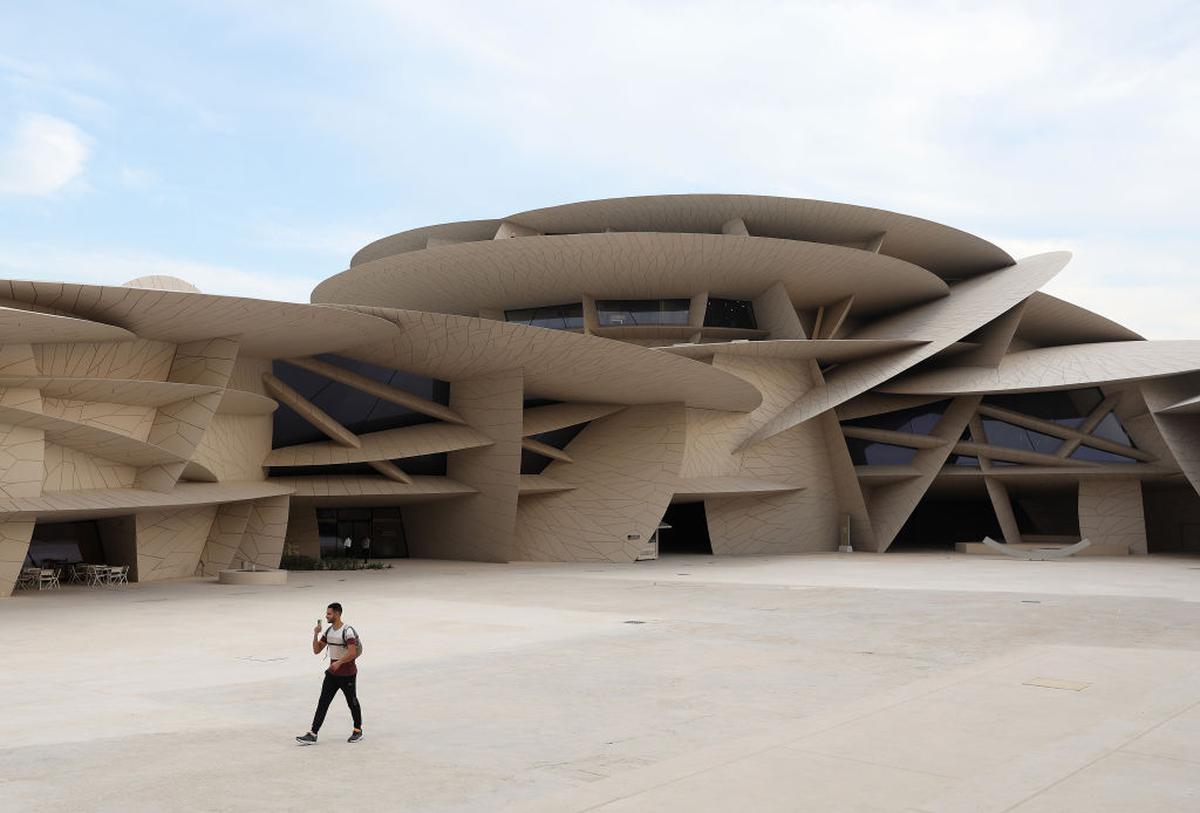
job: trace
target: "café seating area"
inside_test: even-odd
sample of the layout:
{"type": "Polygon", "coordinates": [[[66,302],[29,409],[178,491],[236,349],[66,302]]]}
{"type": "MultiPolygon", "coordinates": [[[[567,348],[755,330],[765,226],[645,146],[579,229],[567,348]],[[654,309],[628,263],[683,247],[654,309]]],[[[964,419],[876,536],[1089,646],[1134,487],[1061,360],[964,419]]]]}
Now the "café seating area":
{"type": "Polygon", "coordinates": [[[60,589],[64,578],[71,584],[77,584],[93,588],[101,587],[106,588],[121,585],[128,585],[129,565],[113,566],[78,562],[80,563],[66,563],[50,567],[27,567],[23,568],[16,584],[17,589],[28,590],[47,590],[60,589]]]}

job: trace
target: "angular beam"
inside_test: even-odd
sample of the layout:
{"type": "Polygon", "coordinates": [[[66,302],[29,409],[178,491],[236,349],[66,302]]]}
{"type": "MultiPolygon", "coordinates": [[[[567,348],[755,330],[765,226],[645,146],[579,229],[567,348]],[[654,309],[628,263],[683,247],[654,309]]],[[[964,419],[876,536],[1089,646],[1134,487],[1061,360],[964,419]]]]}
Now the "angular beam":
{"type": "Polygon", "coordinates": [[[346,447],[361,448],[361,443],[357,436],[344,427],[332,417],[306,399],[284,382],[269,373],[263,373],[262,380],[267,392],[293,410],[311,424],[336,442],[346,447]]]}
{"type": "Polygon", "coordinates": [[[396,465],[390,461],[369,461],[368,465],[387,478],[397,482],[411,485],[413,482],[412,478],[396,465]]]}
{"type": "Polygon", "coordinates": [[[928,435],[922,435],[869,427],[843,426],[841,431],[845,437],[862,439],[877,442],[919,449],[937,448],[948,444],[952,441],[928,435]]]}
{"type": "Polygon", "coordinates": [[[741,218],[734,218],[725,222],[722,226],[722,234],[730,235],[751,236],[743,219],[741,218]]]}
{"type": "Polygon", "coordinates": [[[521,442],[521,447],[526,450],[559,461],[569,463],[574,463],[573,459],[564,451],[545,443],[529,438],[523,438],[521,442]]]}
{"type": "Polygon", "coordinates": [[[449,423],[463,424],[466,422],[455,411],[446,406],[399,389],[346,369],[311,357],[287,359],[287,362],[332,380],[406,408],[449,423]]]}

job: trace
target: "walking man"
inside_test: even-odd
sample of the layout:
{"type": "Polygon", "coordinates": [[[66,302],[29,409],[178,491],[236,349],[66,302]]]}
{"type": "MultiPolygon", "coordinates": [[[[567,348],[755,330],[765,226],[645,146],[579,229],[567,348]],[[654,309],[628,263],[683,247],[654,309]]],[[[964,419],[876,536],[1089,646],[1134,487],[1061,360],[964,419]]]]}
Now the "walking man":
{"type": "Polygon", "coordinates": [[[362,545],[363,553],[363,561],[364,565],[368,563],[370,555],[371,540],[369,536],[368,536],[363,539],[362,545]]]}
{"type": "Polygon", "coordinates": [[[331,701],[339,690],[344,694],[353,719],[353,730],[347,742],[354,743],[363,739],[361,709],[356,692],[356,680],[357,670],[355,661],[359,653],[358,636],[353,628],[343,623],[341,603],[334,602],[328,605],[325,618],[330,625],[322,635],[320,620],[314,630],[312,644],[313,654],[319,654],[328,646],[330,663],[326,671],[319,700],[310,730],[304,735],[295,738],[299,745],[316,744],[319,730],[323,723],[331,701]]]}

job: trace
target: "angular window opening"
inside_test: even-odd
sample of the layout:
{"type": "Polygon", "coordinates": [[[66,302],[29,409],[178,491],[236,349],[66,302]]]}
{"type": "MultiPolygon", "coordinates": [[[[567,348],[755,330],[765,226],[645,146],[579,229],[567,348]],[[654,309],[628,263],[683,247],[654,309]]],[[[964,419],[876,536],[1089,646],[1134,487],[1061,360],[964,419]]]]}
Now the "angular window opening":
{"type": "Polygon", "coordinates": [[[1073,459],[1101,463],[1128,464],[1140,462],[1133,458],[1097,449],[1087,446],[1082,445],[1069,456],[1073,459]]]}
{"type": "Polygon", "coordinates": [[[969,455],[956,454],[951,457],[950,465],[957,466],[980,468],[980,462],[978,457],[969,455]]]}
{"type": "Polygon", "coordinates": [[[690,299],[651,299],[649,300],[598,300],[596,304],[598,321],[601,326],[676,325],[685,327],[689,322],[690,299]]]}
{"type": "Polygon", "coordinates": [[[990,395],[983,398],[983,403],[1039,418],[1073,428],[1080,427],[1086,418],[1105,398],[1099,388],[1092,387],[1078,390],[1054,391],[990,395]]]}
{"type": "Polygon", "coordinates": [[[852,461],[855,465],[909,465],[916,456],[917,449],[862,439],[861,438],[845,438],[852,461]]]}
{"type": "Polygon", "coordinates": [[[567,330],[583,329],[583,314],[582,303],[568,303],[568,304],[509,310],[505,310],[505,321],[550,329],[567,330]]]}
{"type": "Polygon", "coordinates": [[[400,508],[316,508],[320,554],[322,558],[353,556],[364,556],[368,551],[363,548],[363,542],[368,536],[371,540],[369,551],[370,558],[407,558],[409,554],[405,530],[400,508]],[[349,552],[343,544],[347,536],[352,540],[349,552]]]}
{"type": "Polygon", "coordinates": [[[1054,454],[1063,443],[1063,439],[991,418],[984,418],[983,423],[985,435],[989,444],[1012,449],[1032,451],[1044,454],[1054,454]]]}
{"type": "Polygon", "coordinates": [[[1025,495],[1015,494],[1011,495],[1011,501],[1019,532],[1024,535],[1047,536],[1062,536],[1079,538],[1080,533],[1078,511],[1078,485],[1068,490],[1025,495]]]}
{"type": "Polygon", "coordinates": [[[1132,448],[1136,448],[1131,439],[1124,429],[1115,412],[1109,412],[1099,423],[1093,431],[1092,435],[1132,448]]]}
{"type": "MultiPolygon", "coordinates": [[[[433,422],[437,419],[277,359],[272,366],[273,374],[350,431],[359,434],[433,422]]],[[[395,370],[333,354],[322,354],[315,358],[439,404],[448,405],[450,385],[445,381],[395,370]]],[[[281,404],[272,417],[273,449],[328,440],[325,434],[285,404],[281,404]]]]}
{"type": "MultiPolygon", "coordinates": [[[[948,399],[926,405],[858,418],[843,422],[843,426],[850,426],[882,429],[922,435],[931,435],[949,403],[948,399]]],[[[969,440],[969,429],[964,431],[963,440],[969,440]]]]}
{"type": "MultiPolygon", "coordinates": [[[[562,451],[591,421],[550,431],[531,436],[531,439],[544,443],[562,451]]],[[[522,449],[520,474],[541,474],[554,460],[526,449],[522,449]]]]}
{"type": "Polygon", "coordinates": [[[717,298],[708,298],[703,326],[748,329],[757,329],[757,325],[752,302],[745,300],[741,300],[717,298]]]}

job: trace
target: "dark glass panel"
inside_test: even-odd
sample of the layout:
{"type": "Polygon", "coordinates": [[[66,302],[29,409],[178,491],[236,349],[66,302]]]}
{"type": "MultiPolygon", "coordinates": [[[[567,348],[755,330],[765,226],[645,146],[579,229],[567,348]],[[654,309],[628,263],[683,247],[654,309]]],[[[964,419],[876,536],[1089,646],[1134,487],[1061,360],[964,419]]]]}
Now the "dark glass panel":
{"type": "Polygon", "coordinates": [[[1073,536],[1079,537],[1078,500],[1077,491],[1055,492],[1032,495],[1013,495],[1012,504],[1019,531],[1023,534],[1073,536]]]}
{"type": "Polygon", "coordinates": [[[583,328],[583,312],[581,303],[569,303],[560,305],[510,310],[505,310],[505,321],[553,329],[571,330],[583,328]]]}
{"type": "Polygon", "coordinates": [[[1115,412],[1111,412],[1104,417],[1093,431],[1092,435],[1129,447],[1135,446],[1124,429],[1115,412]]]}
{"type": "Polygon", "coordinates": [[[599,324],[603,326],[657,325],[687,325],[689,320],[690,299],[651,299],[649,300],[598,300],[596,304],[599,324]]]}
{"type": "MultiPolygon", "coordinates": [[[[565,448],[590,422],[583,423],[531,436],[531,438],[561,450],[565,448]]],[[[521,467],[521,474],[541,474],[552,461],[552,459],[522,448],[521,467]]]]}
{"type": "Polygon", "coordinates": [[[950,465],[959,466],[979,468],[980,466],[980,462],[978,458],[974,456],[957,454],[951,458],[950,465]]]}
{"type": "Polygon", "coordinates": [[[854,465],[905,465],[910,464],[917,453],[916,449],[889,444],[876,442],[858,438],[845,438],[854,465]]]}
{"type": "MultiPolygon", "coordinates": [[[[943,400],[935,403],[846,421],[843,425],[883,429],[925,435],[930,435],[950,401],[943,400]]],[[[964,434],[963,440],[969,440],[964,434]]]]}
{"type": "Polygon", "coordinates": [[[1062,439],[991,418],[984,418],[982,422],[988,443],[1006,448],[1033,451],[1045,454],[1053,454],[1063,443],[1062,439]]]}
{"type": "MultiPolygon", "coordinates": [[[[436,419],[285,362],[276,360],[273,364],[273,374],[351,431],[360,434],[431,422],[436,419]]],[[[449,404],[449,384],[444,381],[388,369],[372,364],[325,353],[318,359],[440,404],[449,404]]],[[[307,443],[328,440],[326,435],[286,405],[281,404],[273,418],[273,449],[307,443]]]]}
{"type": "MultiPolygon", "coordinates": [[[[353,476],[383,476],[367,463],[348,463],[317,466],[275,466],[269,468],[269,476],[277,477],[284,476],[328,476],[332,475],[353,476]]],[[[446,476],[447,453],[435,453],[390,461],[406,473],[415,476],[446,476]]]]}
{"type": "Polygon", "coordinates": [[[752,302],[745,300],[714,298],[709,298],[707,303],[704,321],[704,326],[749,329],[757,329],[757,325],[752,302]]]}
{"type": "Polygon", "coordinates": [[[996,467],[1006,467],[1019,466],[1024,464],[1017,463],[1012,461],[993,459],[990,462],[991,466],[996,467]]]}
{"type": "Polygon", "coordinates": [[[1083,422],[1087,415],[1103,401],[1103,394],[1097,387],[1077,390],[990,395],[984,398],[984,403],[1057,423],[1077,429],[1083,422]]]}
{"type": "Polygon", "coordinates": [[[549,465],[553,461],[552,459],[523,448],[521,451],[520,473],[532,475],[541,474],[549,465]]]}
{"type": "Polygon", "coordinates": [[[1138,463],[1135,459],[1086,446],[1080,446],[1075,452],[1070,455],[1072,459],[1101,463],[1112,463],[1121,464],[1138,463]]]}

